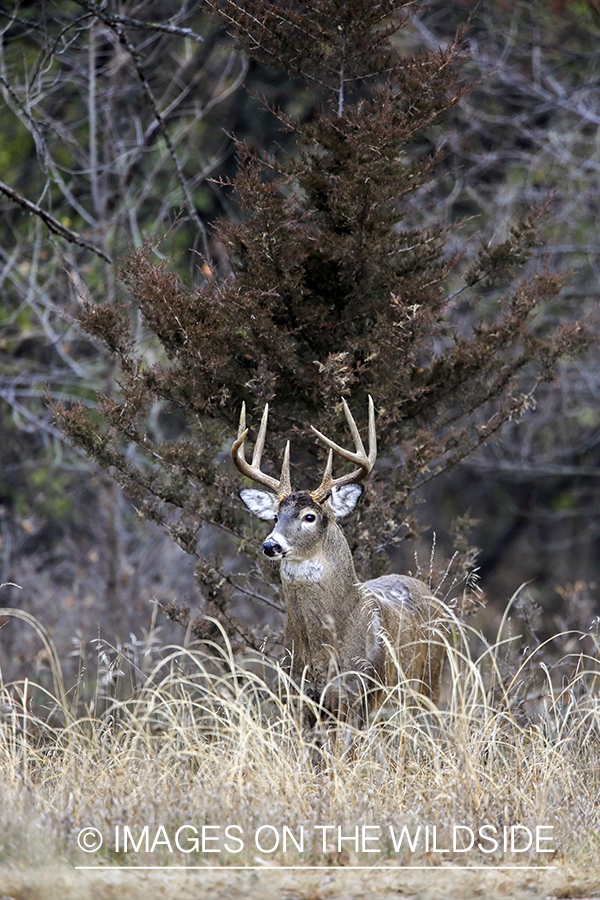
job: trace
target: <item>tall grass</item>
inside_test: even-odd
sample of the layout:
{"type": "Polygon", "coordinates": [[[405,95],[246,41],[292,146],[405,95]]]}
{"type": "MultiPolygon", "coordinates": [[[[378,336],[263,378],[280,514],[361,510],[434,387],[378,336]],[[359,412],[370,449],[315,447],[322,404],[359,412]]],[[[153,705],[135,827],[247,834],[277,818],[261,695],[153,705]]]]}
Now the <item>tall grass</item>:
{"type": "Polygon", "coordinates": [[[18,616],[36,629],[48,659],[50,683],[0,682],[0,864],[44,864],[59,858],[75,866],[463,866],[566,866],[588,873],[600,868],[600,723],[598,641],[594,635],[564,634],[527,652],[507,632],[508,614],[492,644],[457,621],[447,637],[443,700],[439,709],[400,688],[363,731],[332,727],[327,718],[313,731],[303,727],[303,712],[312,702],[301,696],[278,667],[264,658],[235,658],[224,635],[221,644],[161,647],[153,639],[145,649],[99,647],[93,691],[83,671],[79,683],[67,691],[51,640],[40,625],[21,611],[1,610],[1,615],[18,616]],[[78,835],[89,825],[101,832],[104,846],[92,853],[78,848],[78,835]],[[533,834],[541,826],[542,843],[521,852],[528,830],[533,834]],[[496,848],[478,832],[484,825],[499,840],[496,848]],[[469,827],[477,838],[472,848],[463,850],[469,827]],[[453,826],[461,826],[457,849],[453,849],[453,826]],[[516,840],[516,852],[511,852],[510,835],[516,840]],[[404,826],[402,846],[395,846],[404,826]]]}

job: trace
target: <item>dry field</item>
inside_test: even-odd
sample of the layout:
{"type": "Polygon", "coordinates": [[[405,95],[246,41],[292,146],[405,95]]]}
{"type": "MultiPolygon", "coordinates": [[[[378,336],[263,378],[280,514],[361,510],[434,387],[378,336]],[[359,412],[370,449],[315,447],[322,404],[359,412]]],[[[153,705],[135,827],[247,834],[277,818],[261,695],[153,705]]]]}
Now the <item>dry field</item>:
{"type": "Polygon", "coordinates": [[[158,647],[152,640],[115,651],[99,646],[97,670],[66,691],[53,645],[38,623],[22,612],[3,610],[36,630],[48,669],[36,680],[0,685],[0,896],[31,900],[173,897],[335,898],[600,897],[600,721],[598,643],[596,635],[565,635],[525,653],[505,620],[492,647],[459,625],[449,634],[444,699],[438,711],[404,692],[380,712],[367,731],[335,738],[325,730],[309,734],[300,723],[306,699],[294,697],[283,673],[261,660],[235,659],[228,646],[158,647]]]}

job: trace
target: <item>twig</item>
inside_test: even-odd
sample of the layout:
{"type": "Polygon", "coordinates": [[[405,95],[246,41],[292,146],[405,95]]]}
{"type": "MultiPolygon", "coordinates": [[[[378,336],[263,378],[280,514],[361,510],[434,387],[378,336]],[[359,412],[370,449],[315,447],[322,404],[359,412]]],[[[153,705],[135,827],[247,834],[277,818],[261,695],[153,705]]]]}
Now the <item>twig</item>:
{"type": "Polygon", "coordinates": [[[49,229],[49,230],[68,241],[90,251],[109,264],[113,265],[112,259],[101,250],[85,240],[78,234],[65,226],[45,210],[27,199],[12,189],[12,188],[0,181],[0,191],[23,208],[43,221],[49,229]]]}
{"type": "Polygon", "coordinates": [[[196,210],[187,180],[164,119],[160,111],[153,91],[140,62],[138,53],[125,32],[119,17],[111,15],[90,0],[77,0],[80,4],[93,13],[102,21],[115,32],[120,43],[127,51],[132,61],[140,83],[145,94],[174,165],[178,181],[183,193],[186,208],[190,217],[200,232],[204,253],[206,260],[210,257],[206,227],[200,218],[196,210]]]}
{"type": "MultiPolygon", "coordinates": [[[[136,19],[102,10],[103,20],[108,24],[121,24],[133,29],[140,30],[146,30],[176,35],[188,38],[198,43],[205,43],[205,38],[190,28],[155,22],[136,19]]],[[[78,0],[86,9],[93,10],[94,14],[98,15],[100,10],[92,4],[89,4],[78,0]]]]}

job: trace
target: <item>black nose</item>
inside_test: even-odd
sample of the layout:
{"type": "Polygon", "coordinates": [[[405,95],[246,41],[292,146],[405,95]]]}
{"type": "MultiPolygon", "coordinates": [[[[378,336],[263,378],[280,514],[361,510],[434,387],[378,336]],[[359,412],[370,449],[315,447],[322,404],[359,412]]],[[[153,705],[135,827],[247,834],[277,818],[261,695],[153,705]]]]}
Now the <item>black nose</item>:
{"type": "Polygon", "coordinates": [[[263,553],[269,557],[273,557],[282,554],[282,547],[275,541],[271,539],[267,539],[263,544],[263,553]]]}

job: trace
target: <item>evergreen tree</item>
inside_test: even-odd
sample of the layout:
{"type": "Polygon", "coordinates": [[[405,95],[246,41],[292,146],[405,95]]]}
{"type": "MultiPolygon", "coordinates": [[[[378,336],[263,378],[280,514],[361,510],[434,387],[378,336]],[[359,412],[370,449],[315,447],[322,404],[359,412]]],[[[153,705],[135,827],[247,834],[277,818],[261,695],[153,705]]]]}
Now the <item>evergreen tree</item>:
{"type": "Polygon", "coordinates": [[[257,151],[238,144],[238,172],[233,184],[240,208],[239,221],[221,221],[216,236],[227,251],[227,267],[205,259],[202,284],[185,285],[147,242],[123,263],[122,278],[147,329],[145,339],[134,338],[132,311],[124,306],[86,302],[81,327],[111,350],[119,366],[119,392],[102,399],[99,416],[81,404],[55,407],[70,440],[109,470],[141,504],[141,512],[164,525],[188,552],[199,555],[198,578],[210,611],[250,642],[255,638],[231,617],[229,602],[240,591],[255,591],[246,576],[234,576],[221,559],[250,535],[252,524],[239,509],[234,489],[239,480],[225,453],[235,434],[242,400],[247,404],[251,428],[266,401],[271,405],[268,452],[277,466],[285,438],[292,439],[294,487],[312,485],[323,462],[307,422],[333,436],[342,424],[340,397],[345,397],[358,419],[366,417],[366,393],[375,398],[381,462],[370,481],[368,499],[349,531],[363,575],[385,564],[384,546],[410,532],[410,504],[422,484],[462,459],[528,406],[535,384],[552,378],[562,355],[579,351],[589,339],[580,322],[545,326],[535,315],[560,292],[560,279],[545,271],[514,274],[526,261],[543,208],[511,226],[504,238],[473,253],[459,246],[456,229],[426,224],[415,209],[416,198],[424,202],[438,163],[444,116],[467,89],[458,76],[462,56],[460,36],[447,48],[408,58],[401,53],[402,32],[414,3],[319,0],[309,8],[280,0],[244,3],[216,0],[210,4],[253,59],[283,69],[298,80],[298,90],[319,90],[320,106],[307,121],[272,110],[295,139],[294,150],[257,151]],[[467,303],[469,323],[460,313],[467,303]]]}

